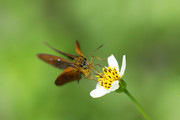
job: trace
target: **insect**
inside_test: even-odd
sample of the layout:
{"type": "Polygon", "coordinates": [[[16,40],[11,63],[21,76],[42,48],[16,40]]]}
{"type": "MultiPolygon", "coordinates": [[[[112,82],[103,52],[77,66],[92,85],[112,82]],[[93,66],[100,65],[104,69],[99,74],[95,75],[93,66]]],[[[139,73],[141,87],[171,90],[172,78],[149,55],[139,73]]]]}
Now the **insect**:
{"type": "Polygon", "coordinates": [[[63,58],[56,56],[48,54],[37,54],[37,57],[43,61],[51,65],[60,69],[64,69],[64,70],[57,78],[55,82],[55,84],[59,86],[72,81],[79,81],[81,77],[81,74],[83,74],[86,79],[93,79],[93,76],[91,76],[91,70],[96,68],[92,65],[92,58],[90,63],[87,60],[82,53],[79,44],[77,40],[75,43],[75,48],[78,55],[74,55],[66,53],[63,52],[54,48],[48,44],[46,42],[45,44],[52,49],[61,54],[73,60],[73,62],[71,62],[63,58]]]}

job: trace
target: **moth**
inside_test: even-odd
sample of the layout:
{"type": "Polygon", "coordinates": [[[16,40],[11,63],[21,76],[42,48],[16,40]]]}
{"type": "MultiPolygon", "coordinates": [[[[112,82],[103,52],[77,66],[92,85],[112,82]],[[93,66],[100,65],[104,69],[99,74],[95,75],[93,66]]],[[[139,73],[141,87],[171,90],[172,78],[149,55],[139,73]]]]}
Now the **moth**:
{"type": "Polygon", "coordinates": [[[92,69],[95,69],[93,65],[92,64],[92,60],[91,58],[91,62],[88,62],[86,58],[84,56],[81,51],[80,46],[78,41],[76,41],[75,44],[75,49],[78,55],[74,55],[63,52],[54,48],[48,44],[46,42],[45,44],[52,49],[61,54],[67,57],[72,60],[74,61],[72,62],[61,57],[56,56],[48,54],[37,54],[37,57],[43,61],[55,67],[60,69],[64,69],[64,71],[59,75],[55,81],[55,84],[59,86],[72,81],[79,81],[81,79],[81,75],[85,75],[83,76],[87,79],[93,79],[93,76],[91,74],[92,69]]]}

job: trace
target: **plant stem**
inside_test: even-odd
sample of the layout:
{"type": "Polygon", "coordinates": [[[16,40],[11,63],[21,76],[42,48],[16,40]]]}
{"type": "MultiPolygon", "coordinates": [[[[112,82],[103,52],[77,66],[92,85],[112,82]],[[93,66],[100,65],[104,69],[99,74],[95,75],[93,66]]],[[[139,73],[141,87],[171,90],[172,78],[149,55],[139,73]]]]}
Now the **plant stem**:
{"type": "Polygon", "coordinates": [[[126,88],[124,91],[124,92],[134,103],[137,107],[138,109],[144,117],[146,120],[151,120],[149,118],[146,114],[138,103],[135,99],[129,92],[126,88]]]}

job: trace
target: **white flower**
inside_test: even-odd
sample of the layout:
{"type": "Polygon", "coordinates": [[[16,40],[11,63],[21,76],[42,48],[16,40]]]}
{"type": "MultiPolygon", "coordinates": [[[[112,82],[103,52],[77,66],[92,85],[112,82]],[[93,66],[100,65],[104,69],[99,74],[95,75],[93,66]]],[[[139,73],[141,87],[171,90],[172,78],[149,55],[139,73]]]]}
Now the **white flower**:
{"type": "Polygon", "coordinates": [[[108,57],[108,63],[109,67],[105,68],[103,68],[104,74],[104,75],[99,77],[98,81],[100,81],[97,84],[95,89],[90,92],[90,95],[94,98],[96,98],[104,96],[106,94],[116,90],[119,88],[119,83],[123,76],[125,71],[126,65],[126,59],[124,54],[123,56],[122,65],[121,68],[120,72],[119,69],[118,63],[115,57],[113,56],[115,55],[112,55],[108,57]]]}

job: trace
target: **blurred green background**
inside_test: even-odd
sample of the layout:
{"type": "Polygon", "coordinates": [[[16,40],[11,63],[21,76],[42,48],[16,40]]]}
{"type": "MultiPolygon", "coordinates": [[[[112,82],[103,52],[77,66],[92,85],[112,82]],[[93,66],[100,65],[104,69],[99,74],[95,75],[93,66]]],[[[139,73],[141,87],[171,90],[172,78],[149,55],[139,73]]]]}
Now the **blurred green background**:
{"type": "Polygon", "coordinates": [[[127,88],[135,97],[152,120],[176,120],[180,119],[180,29],[180,0],[152,0],[148,1],[138,0],[134,1],[120,0],[107,0],[103,1],[91,0],[36,0],[18,0],[14,1],[10,0],[1,0],[0,3],[0,93],[0,120],[93,120],[97,120],[101,119],[106,120],[112,119],[133,120],[142,120],[144,119],[130,99],[124,94],[111,93],[101,98],[95,99],[91,98],[89,94],[95,87],[96,82],[82,78],[79,85],[75,82],[70,83],[60,87],[55,86],[54,82],[56,78],[62,71],[51,66],[37,59],[36,53],[49,53],[55,55],[59,55],[42,43],[46,41],[54,47],[65,52],[75,54],[74,46],[75,40],[79,40],[83,52],[89,60],[93,52],[99,45],[104,44],[104,46],[92,55],[104,58],[107,57],[113,53],[121,66],[122,55],[126,54],[127,62],[127,67],[124,78],[127,84],[127,88]]]}

